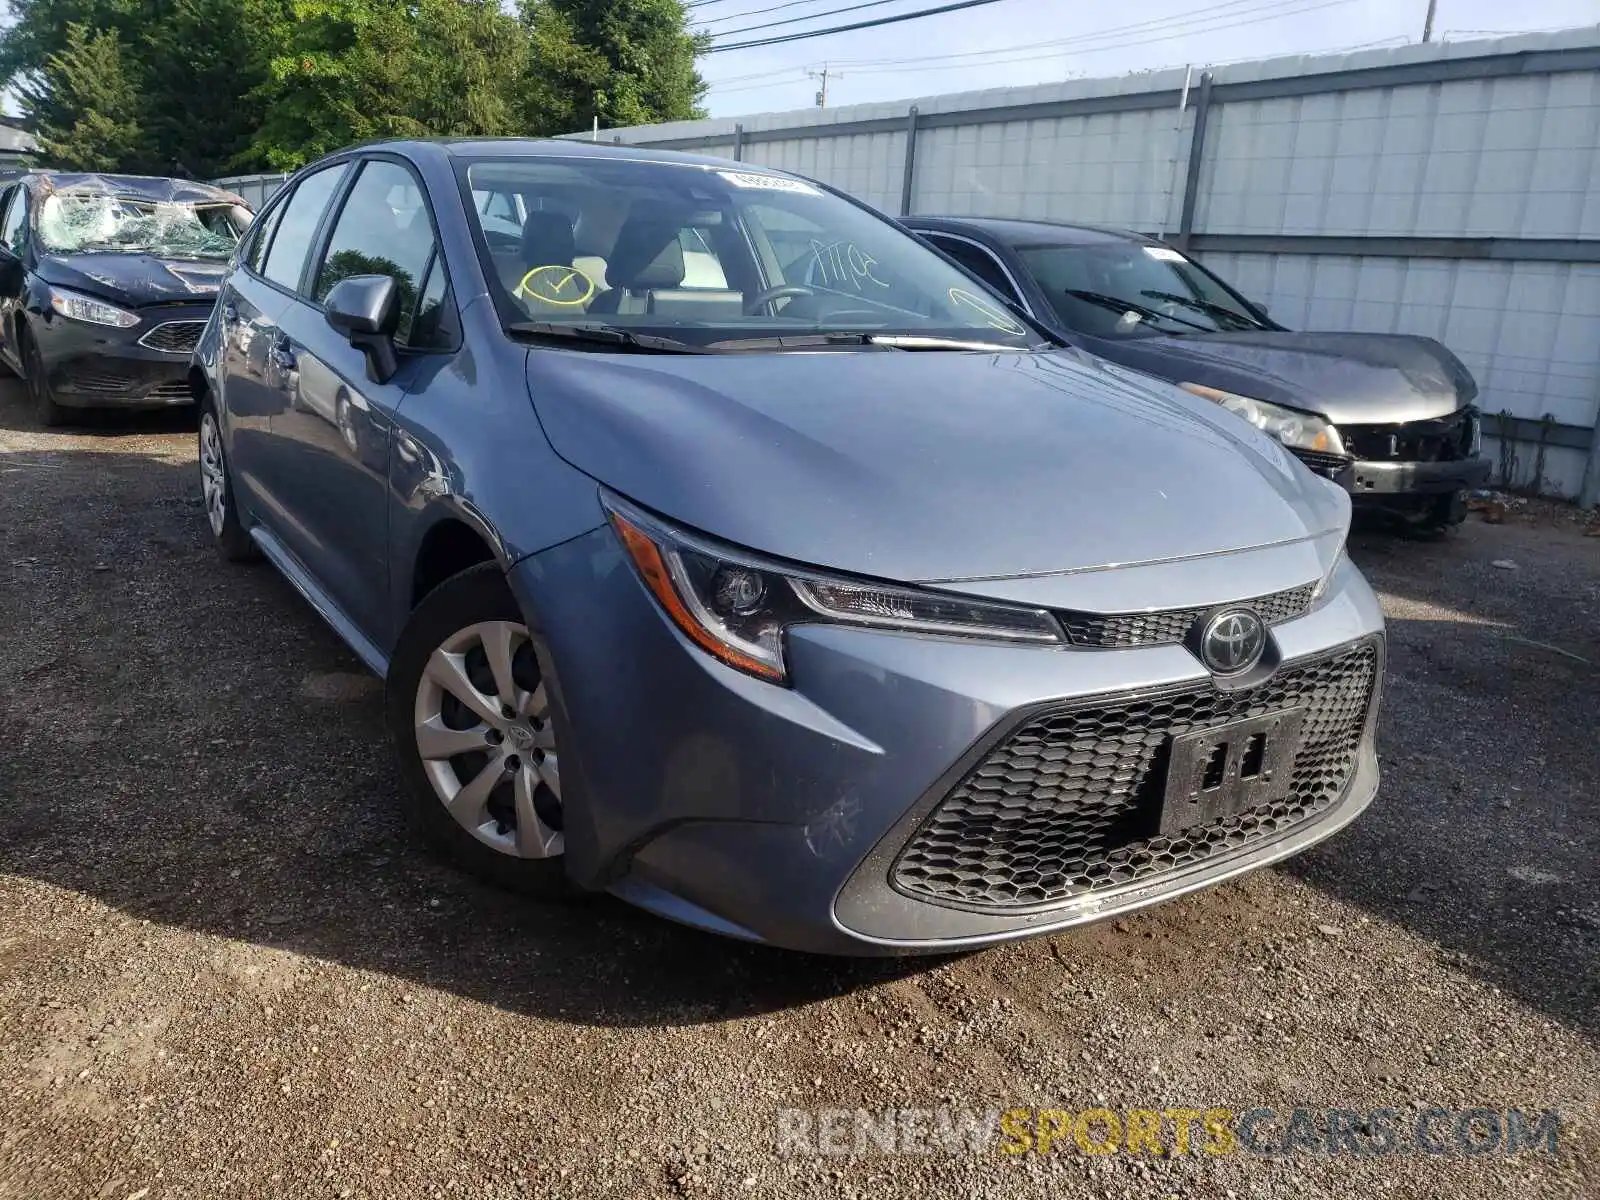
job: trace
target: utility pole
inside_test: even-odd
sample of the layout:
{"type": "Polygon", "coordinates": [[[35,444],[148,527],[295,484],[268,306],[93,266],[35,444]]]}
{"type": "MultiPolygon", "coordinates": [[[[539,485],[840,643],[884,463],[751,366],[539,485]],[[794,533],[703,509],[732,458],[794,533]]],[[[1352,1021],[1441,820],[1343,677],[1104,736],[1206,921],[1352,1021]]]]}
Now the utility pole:
{"type": "Polygon", "coordinates": [[[1431,40],[1436,14],[1437,0],[1428,0],[1421,42],[1428,44],[1431,40]]]}
{"type": "MultiPolygon", "coordinates": [[[[826,108],[828,96],[828,83],[831,71],[825,62],[820,70],[806,70],[807,77],[820,81],[820,87],[816,94],[815,103],[818,108],[826,108]]],[[[834,71],[833,75],[838,76],[840,73],[834,71]]]]}

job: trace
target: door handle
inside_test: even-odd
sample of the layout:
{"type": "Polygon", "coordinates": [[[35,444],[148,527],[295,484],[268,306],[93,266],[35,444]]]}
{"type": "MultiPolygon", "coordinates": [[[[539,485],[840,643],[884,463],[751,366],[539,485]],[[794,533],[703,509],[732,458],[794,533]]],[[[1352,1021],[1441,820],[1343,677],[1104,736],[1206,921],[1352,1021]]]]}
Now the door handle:
{"type": "Polygon", "coordinates": [[[231,302],[226,302],[221,307],[223,322],[227,324],[237,324],[240,319],[239,313],[237,307],[231,302]]]}

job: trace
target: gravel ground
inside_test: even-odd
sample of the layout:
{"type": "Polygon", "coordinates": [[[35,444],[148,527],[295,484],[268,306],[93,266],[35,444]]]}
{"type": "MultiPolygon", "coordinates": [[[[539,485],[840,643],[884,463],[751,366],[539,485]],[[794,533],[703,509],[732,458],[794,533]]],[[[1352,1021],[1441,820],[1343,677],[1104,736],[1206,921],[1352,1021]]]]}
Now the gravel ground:
{"type": "Polygon", "coordinates": [[[9,383],[0,390],[0,1104],[0,1196],[17,1198],[850,1196],[1593,1197],[1600,1193],[1600,752],[1600,543],[1566,524],[1515,517],[1430,544],[1359,534],[1352,552],[1383,593],[1393,641],[1383,724],[1384,787],[1373,809],[1345,833],[1288,865],[1115,924],[955,959],[885,963],[817,960],[714,940],[602,901],[549,908],[486,888],[425,856],[403,833],[376,684],[270,568],[226,568],[204,543],[190,418],[108,420],[71,434],[35,429],[9,383]],[[1463,1108],[1561,1109],[1560,1151],[1507,1157],[999,1154],[822,1156],[778,1153],[780,1108],[934,1108],[969,1108],[1463,1108]]]}

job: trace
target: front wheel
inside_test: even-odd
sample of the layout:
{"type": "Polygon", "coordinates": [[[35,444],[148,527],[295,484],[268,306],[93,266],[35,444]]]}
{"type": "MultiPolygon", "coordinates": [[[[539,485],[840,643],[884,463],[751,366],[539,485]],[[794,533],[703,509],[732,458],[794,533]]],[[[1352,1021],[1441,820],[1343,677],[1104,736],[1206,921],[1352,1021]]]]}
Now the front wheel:
{"type": "Polygon", "coordinates": [[[25,374],[24,379],[37,419],[46,427],[58,427],[68,424],[73,418],[72,410],[56,402],[49,384],[48,376],[39,350],[31,335],[24,333],[22,345],[25,374]]]}
{"type": "Polygon", "coordinates": [[[413,821],[427,841],[482,878],[524,892],[552,897],[570,892],[564,864],[564,820],[558,746],[550,693],[536,639],[496,564],[487,562],[456,575],[429,594],[415,610],[399,640],[389,669],[387,709],[413,821]]]}

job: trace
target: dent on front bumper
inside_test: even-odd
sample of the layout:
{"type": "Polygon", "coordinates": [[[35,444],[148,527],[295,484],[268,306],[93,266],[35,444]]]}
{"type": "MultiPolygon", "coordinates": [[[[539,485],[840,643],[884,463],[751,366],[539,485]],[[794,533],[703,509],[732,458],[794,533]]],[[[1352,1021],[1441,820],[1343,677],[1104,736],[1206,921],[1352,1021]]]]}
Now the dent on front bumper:
{"type": "MultiPolygon", "coordinates": [[[[513,587],[542,624],[554,659],[568,825],[569,871],[580,884],[612,892],[662,915],[729,935],[806,950],[851,954],[893,954],[957,950],[1098,920],[1184,894],[1288,855],[1336,831],[1366,807],[1377,787],[1374,691],[1354,770],[1337,800],[1298,825],[1199,863],[1030,911],[971,911],[908,895],[891,882],[891,864],[912,828],[989,745],[1031,711],[1067,700],[1210,682],[1197,660],[1179,645],[1113,650],[1062,650],[990,645],[829,626],[799,627],[790,636],[794,688],[778,688],[732,671],[689,645],[660,615],[605,529],[523,562],[512,573],[513,587]]],[[[1375,637],[1381,650],[1382,618],[1360,573],[1344,563],[1316,608],[1273,629],[1285,666],[1375,637]]]]}
{"type": "Polygon", "coordinates": [[[127,330],[86,324],[57,316],[35,322],[33,327],[55,402],[68,407],[156,408],[194,402],[186,378],[193,344],[165,337],[171,327],[183,327],[197,339],[211,309],[207,306],[165,306],[154,311],[141,311],[141,323],[127,330]],[[162,349],[166,344],[181,348],[162,349]]]}

